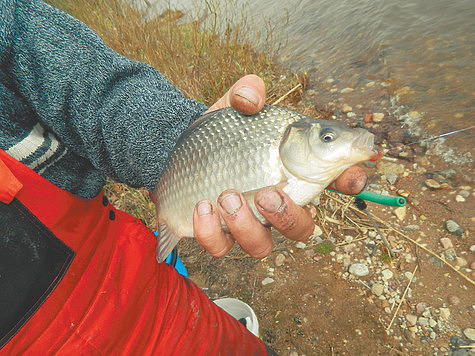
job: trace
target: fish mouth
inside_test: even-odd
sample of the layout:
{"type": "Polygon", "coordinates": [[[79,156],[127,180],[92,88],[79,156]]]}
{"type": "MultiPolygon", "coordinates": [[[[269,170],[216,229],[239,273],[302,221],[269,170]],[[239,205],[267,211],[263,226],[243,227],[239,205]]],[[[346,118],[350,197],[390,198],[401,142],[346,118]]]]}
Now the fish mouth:
{"type": "Polygon", "coordinates": [[[374,142],[374,135],[365,130],[361,130],[360,133],[353,142],[353,148],[358,150],[367,151],[371,151],[373,150],[374,142]]]}
{"type": "Polygon", "coordinates": [[[374,149],[374,135],[367,131],[362,129],[357,137],[353,142],[352,146],[353,150],[362,155],[368,160],[375,161],[381,158],[381,153],[374,149]]]}

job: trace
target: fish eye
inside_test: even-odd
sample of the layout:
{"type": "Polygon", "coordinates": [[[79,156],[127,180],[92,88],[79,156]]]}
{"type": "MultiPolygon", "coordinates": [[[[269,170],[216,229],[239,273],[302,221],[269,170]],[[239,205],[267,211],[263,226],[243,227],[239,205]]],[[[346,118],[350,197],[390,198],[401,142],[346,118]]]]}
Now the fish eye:
{"type": "Polygon", "coordinates": [[[327,129],[328,130],[322,130],[320,136],[321,140],[326,143],[333,141],[336,137],[336,134],[333,132],[327,129]]]}

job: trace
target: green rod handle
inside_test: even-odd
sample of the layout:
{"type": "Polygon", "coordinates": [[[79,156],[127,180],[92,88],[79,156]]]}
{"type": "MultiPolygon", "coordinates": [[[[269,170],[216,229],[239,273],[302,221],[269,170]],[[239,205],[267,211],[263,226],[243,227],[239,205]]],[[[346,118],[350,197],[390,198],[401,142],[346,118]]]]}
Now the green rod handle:
{"type": "MultiPolygon", "coordinates": [[[[353,195],[354,197],[359,198],[380,204],[390,206],[398,206],[400,207],[406,205],[406,200],[404,197],[390,196],[383,195],[368,191],[363,191],[359,194],[353,195]]],[[[342,194],[344,194],[336,190],[328,189],[328,190],[342,194]]]]}

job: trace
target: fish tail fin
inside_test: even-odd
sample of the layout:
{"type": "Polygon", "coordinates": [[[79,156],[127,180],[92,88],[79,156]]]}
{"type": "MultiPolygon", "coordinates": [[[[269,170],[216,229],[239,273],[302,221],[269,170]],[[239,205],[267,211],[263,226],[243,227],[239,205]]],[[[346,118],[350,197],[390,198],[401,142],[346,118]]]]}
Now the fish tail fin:
{"type": "Polygon", "coordinates": [[[180,237],[171,231],[166,224],[159,223],[159,234],[158,238],[157,257],[157,261],[160,263],[166,260],[166,259],[178,242],[180,237]]]}

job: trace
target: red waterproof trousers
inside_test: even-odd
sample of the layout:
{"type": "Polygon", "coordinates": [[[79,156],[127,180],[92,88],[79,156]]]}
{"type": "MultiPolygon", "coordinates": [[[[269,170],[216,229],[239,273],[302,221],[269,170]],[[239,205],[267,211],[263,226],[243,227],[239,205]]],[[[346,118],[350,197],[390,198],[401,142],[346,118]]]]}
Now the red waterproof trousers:
{"type": "Polygon", "coordinates": [[[0,355],[44,355],[48,354],[109,355],[258,355],[267,354],[264,344],[230,316],[212,303],[194,283],[179,275],[170,265],[156,263],[156,237],[139,220],[113,208],[101,194],[93,199],[82,199],[60,189],[5,153],[0,150],[0,204],[9,204],[15,199],[25,207],[55,236],[76,253],[63,276],[57,278],[54,285],[31,316],[10,336],[8,341],[0,351],[0,355]]]}

